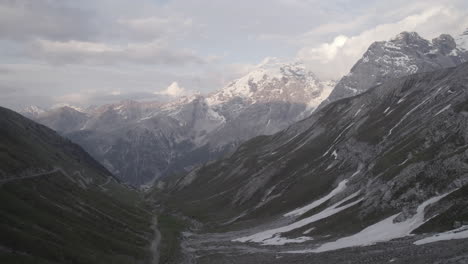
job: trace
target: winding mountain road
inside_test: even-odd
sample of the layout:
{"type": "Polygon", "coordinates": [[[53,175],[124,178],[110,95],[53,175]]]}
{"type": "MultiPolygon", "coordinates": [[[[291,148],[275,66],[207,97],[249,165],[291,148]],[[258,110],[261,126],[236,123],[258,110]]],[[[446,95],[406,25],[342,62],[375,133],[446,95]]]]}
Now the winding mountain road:
{"type": "Polygon", "coordinates": [[[50,171],[46,172],[39,173],[27,176],[17,177],[13,177],[4,179],[0,179],[0,185],[6,183],[13,181],[27,179],[39,177],[44,176],[61,171],[64,172],[63,169],[56,167],[50,171]]]}

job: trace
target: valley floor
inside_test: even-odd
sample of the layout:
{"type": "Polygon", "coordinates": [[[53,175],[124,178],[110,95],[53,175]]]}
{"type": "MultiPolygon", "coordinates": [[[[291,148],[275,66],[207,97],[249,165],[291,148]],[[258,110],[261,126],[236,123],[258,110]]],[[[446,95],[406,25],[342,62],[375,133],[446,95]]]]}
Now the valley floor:
{"type": "MultiPolygon", "coordinates": [[[[180,232],[177,250],[172,248],[170,257],[166,256],[162,263],[205,264],[259,264],[263,263],[274,264],[294,263],[299,264],[378,264],[382,263],[441,264],[468,264],[468,238],[440,241],[436,239],[446,239],[449,233],[454,239],[453,233],[449,232],[444,235],[436,236],[429,234],[408,236],[386,242],[382,242],[371,246],[346,248],[338,250],[319,253],[289,253],[293,251],[303,251],[315,248],[319,244],[336,240],[325,237],[318,237],[313,240],[300,243],[291,243],[283,245],[263,245],[256,243],[244,243],[233,241],[238,238],[265,228],[265,225],[243,230],[212,233],[205,233],[198,222],[192,222],[184,217],[170,216],[170,222],[181,221],[185,222],[185,227],[179,225],[177,230],[171,230],[180,232]],[[188,225],[192,227],[192,231],[183,231],[188,225]],[[429,241],[436,241],[436,242],[417,245],[419,242],[424,243],[429,241]]],[[[164,236],[168,228],[160,225],[162,236],[161,245],[163,249],[168,243],[164,236]]],[[[467,227],[455,230],[460,237],[465,234],[467,227]]],[[[284,224],[281,220],[270,223],[271,227],[284,224]]],[[[173,243],[172,238],[174,234],[169,237],[169,243],[173,243]]],[[[168,252],[163,250],[163,255],[168,252]]]]}
{"type": "Polygon", "coordinates": [[[233,237],[229,234],[207,234],[203,235],[185,234],[182,244],[182,249],[185,256],[185,263],[210,264],[232,263],[247,264],[270,263],[268,264],[281,263],[295,263],[299,264],[304,263],[334,263],[339,264],[344,263],[349,264],[360,263],[358,264],[400,263],[425,264],[429,263],[446,264],[452,263],[463,264],[468,263],[468,239],[454,240],[444,241],[417,246],[412,243],[426,236],[413,236],[365,247],[358,247],[320,253],[297,254],[285,253],[287,251],[293,250],[303,246],[294,245],[274,246],[261,246],[253,244],[230,242],[233,237]]]}

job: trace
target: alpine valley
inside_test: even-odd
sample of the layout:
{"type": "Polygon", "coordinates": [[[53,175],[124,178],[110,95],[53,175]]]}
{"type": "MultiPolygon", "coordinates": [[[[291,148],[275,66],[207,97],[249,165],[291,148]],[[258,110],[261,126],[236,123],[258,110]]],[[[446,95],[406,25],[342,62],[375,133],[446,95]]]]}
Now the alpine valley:
{"type": "Polygon", "coordinates": [[[240,263],[244,264],[265,263],[468,263],[468,94],[468,62],[467,31],[455,38],[445,33],[429,42],[414,32],[403,32],[390,40],[373,43],[347,74],[338,81],[320,80],[300,62],[283,62],[276,59],[267,59],[245,75],[212,94],[187,96],[168,103],[127,101],[84,109],[69,106],[45,110],[30,106],[20,114],[0,108],[0,195],[2,199],[0,211],[0,263],[240,263]]]}

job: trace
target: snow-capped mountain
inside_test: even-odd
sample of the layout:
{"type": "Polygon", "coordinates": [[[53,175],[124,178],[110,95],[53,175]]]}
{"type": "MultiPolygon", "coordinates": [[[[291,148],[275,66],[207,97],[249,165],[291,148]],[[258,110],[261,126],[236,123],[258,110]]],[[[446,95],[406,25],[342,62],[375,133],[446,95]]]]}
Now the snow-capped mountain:
{"type": "Polygon", "coordinates": [[[56,103],[58,104],[54,104],[50,109],[56,109],[66,107],[70,108],[79,112],[83,112],[83,113],[87,111],[88,110],[84,108],[79,106],[74,105],[67,103],[56,103]]]}
{"type": "Polygon", "coordinates": [[[468,61],[468,52],[462,49],[450,35],[443,34],[431,41],[426,40],[421,37],[415,32],[402,32],[394,38],[389,41],[381,41],[373,43],[368,49],[363,56],[352,68],[348,74],[341,79],[331,93],[327,100],[322,103],[321,107],[327,104],[342,98],[353,96],[362,93],[370,88],[381,84],[388,80],[405,76],[416,73],[433,71],[439,69],[456,66],[464,62],[468,61]]]}
{"type": "Polygon", "coordinates": [[[83,113],[66,108],[61,108],[39,115],[36,120],[61,132],[81,145],[112,172],[126,181],[136,185],[141,185],[160,177],[187,170],[214,159],[231,151],[240,143],[258,135],[269,135],[277,132],[300,120],[309,116],[328,95],[335,84],[331,81],[321,81],[300,62],[289,63],[283,62],[276,59],[267,59],[246,75],[230,83],[222,89],[206,96],[198,95],[186,96],[169,103],[127,101],[88,109],[83,113]]]}
{"type": "Polygon", "coordinates": [[[212,137],[212,142],[221,141],[229,135],[230,140],[242,141],[257,135],[269,135],[281,130],[293,123],[309,116],[330,93],[335,83],[331,81],[321,81],[300,62],[290,63],[285,63],[275,59],[267,59],[252,71],[241,78],[230,83],[223,89],[210,95],[206,99],[207,104],[216,112],[225,117],[225,122],[212,137]]]}
{"type": "Polygon", "coordinates": [[[207,100],[210,105],[217,105],[225,103],[235,97],[243,98],[249,104],[260,102],[292,102],[306,104],[311,108],[317,107],[313,102],[326,98],[330,92],[330,86],[334,82],[322,82],[300,62],[288,63],[283,62],[275,58],[267,58],[248,74],[230,83],[223,89],[207,97],[207,100]],[[296,87],[296,85],[305,85],[305,87],[296,87]]]}

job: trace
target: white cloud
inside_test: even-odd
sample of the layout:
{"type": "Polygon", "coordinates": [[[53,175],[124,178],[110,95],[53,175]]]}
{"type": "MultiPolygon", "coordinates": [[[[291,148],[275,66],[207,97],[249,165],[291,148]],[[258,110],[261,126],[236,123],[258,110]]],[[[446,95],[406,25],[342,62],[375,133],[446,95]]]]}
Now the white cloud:
{"type": "Polygon", "coordinates": [[[431,39],[443,33],[460,34],[468,24],[468,12],[464,10],[457,10],[456,8],[448,6],[437,6],[426,9],[416,14],[410,15],[397,22],[384,24],[380,24],[364,31],[357,35],[349,37],[342,35],[336,37],[329,43],[323,43],[317,46],[311,47],[306,47],[299,50],[297,57],[306,62],[311,69],[319,76],[323,78],[338,78],[348,72],[352,66],[362,55],[374,41],[388,40],[403,31],[416,31],[422,36],[431,39]]]}
{"type": "Polygon", "coordinates": [[[179,86],[178,82],[172,82],[166,89],[160,92],[155,92],[155,94],[160,94],[167,95],[175,97],[184,96],[182,95],[187,95],[188,93],[184,88],[179,86]]]}
{"type": "Polygon", "coordinates": [[[339,35],[330,43],[322,43],[319,47],[315,48],[311,48],[309,49],[305,48],[298,52],[301,58],[305,58],[309,60],[317,61],[323,64],[328,63],[336,58],[337,53],[343,48],[348,40],[348,37],[343,35],[339,35]]]}
{"type": "Polygon", "coordinates": [[[86,94],[87,88],[99,91],[82,98],[85,102],[97,103],[128,98],[145,98],[157,90],[164,90],[176,79],[179,87],[207,92],[217,89],[248,72],[261,59],[268,56],[291,58],[297,56],[304,59],[320,77],[336,78],[345,73],[374,40],[387,40],[403,30],[415,30],[425,37],[431,37],[443,32],[460,33],[467,25],[466,21],[468,5],[466,0],[395,0],[391,1],[351,0],[258,0],[254,1],[202,0],[167,0],[162,1],[146,0],[33,0],[0,1],[0,57],[3,61],[0,65],[0,103],[11,105],[42,100],[45,106],[56,97],[67,95],[71,101],[81,99],[75,94],[86,94]],[[424,18],[423,13],[433,6],[442,8],[424,18]],[[111,94],[117,90],[122,94],[111,94]]]}
{"type": "Polygon", "coordinates": [[[98,105],[126,100],[166,100],[168,96],[156,95],[153,91],[166,89],[175,79],[181,87],[186,87],[188,91],[198,90],[205,92],[220,88],[223,84],[223,75],[231,72],[218,69],[189,73],[182,71],[175,72],[163,70],[168,67],[123,66],[118,68],[105,65],[56,65],[44,63],[40,64],[16,64],[5,64],[1,67],[8,74],[0,74],[0,105],[15,109],[21,109],[29,105],[36,105],[46,108],[57,103],[66,103],[85,106],[93,104],[98,105]]]}

